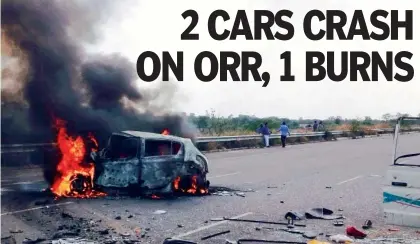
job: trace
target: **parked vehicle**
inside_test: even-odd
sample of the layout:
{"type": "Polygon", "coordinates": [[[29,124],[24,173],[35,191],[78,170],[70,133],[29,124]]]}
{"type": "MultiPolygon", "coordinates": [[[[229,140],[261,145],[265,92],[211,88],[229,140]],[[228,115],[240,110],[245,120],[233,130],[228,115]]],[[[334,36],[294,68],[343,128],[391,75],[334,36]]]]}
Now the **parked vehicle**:
{"type": "Polygon", "coordinates": [[[383,190],[383,205],[386,221],[384,221],[388,224],[398,225],[412,227],[420,227],[420,135],[415,135],[419,145],[414,145],[417,149],[417,151],[401,154],[397,153],[401,131],[401,126],[404,122],[415,121],[420,125],[420,118],[410,117],[402,117],[398,119],[395,129],[393,155],[392,164],[389,168],[386,175],[386,184],[383,190]]]}

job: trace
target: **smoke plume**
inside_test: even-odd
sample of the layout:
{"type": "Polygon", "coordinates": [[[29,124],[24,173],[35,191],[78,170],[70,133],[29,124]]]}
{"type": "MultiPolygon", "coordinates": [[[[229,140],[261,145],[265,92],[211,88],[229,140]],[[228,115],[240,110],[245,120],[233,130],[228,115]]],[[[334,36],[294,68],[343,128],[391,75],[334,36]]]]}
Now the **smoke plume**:
{"type": "Polygon", "coordinates": [[[169,98],[163,98],[166,107],[155,107],[150,99],[159,99],[159,94],[169,95],[164,92],[138,90],[135,65],[117,54],[106,56],[100,55],[93,57],[84,51],[83,45],[95,41],[101,20],[108,18],[115,9],[123,11],[115,5],[130,8],[130,1],[83,1],[45,0],[29,1],[3,0],[1,4],[2,50],[2,143],[40,143],[54,141],[55,131],[53,127],[55,118],[59,118],[66,121],[69,132],[82,135],[91,132],[103,143],[113,131],[132,130],[159,132],[166,128],[175,134],[190,138],[193,133],[183,116],[171,113],[159,114],[172,106],[169,98]],[[99,13],[97,5],[102,9],[99,13]]]}

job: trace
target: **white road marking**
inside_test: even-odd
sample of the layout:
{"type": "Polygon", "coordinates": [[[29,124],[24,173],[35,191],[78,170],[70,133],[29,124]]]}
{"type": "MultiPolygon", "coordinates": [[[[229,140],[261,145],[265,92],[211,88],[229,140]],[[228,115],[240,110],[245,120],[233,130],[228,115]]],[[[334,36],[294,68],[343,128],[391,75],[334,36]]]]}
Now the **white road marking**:
{"type": "MultiPolygon", "coordinates": [[[[178,235],[174,237],[171,238],[176,239],[177,239],[193,234],[216,226],[227,223],[229,221],[227,220],[223,220],[209,225],[200,227],[194,230],[184,233],[178,235]]],[[[232,219],[239,219],[239,218],[247,216],[253,214],[252,212],[248,212],[231,218],[232,219]]]]}
{"type": "Polygon", "coordinates": [[[40,209],[53,207],[62,205],[66,205],[74,203],[75,202],[67,202],[63,203],[59,203],[50,205],[48,205],[32,208],[26,209],[15,211],[3,213],[2,212],[0,216],[9,215],[15,214],[18,213],[26,212],[40,209]]]}
{"type": "Polygon", "coordinates": [[[37,181],[29,181],[17,182],[11,183],[1,184],[5,186],[14,185],[20,185],[31,184],[40,182],[44,182],[43,180],[39,180],[37,181]]]}
{"type": "Polygon", "coordinates": [[[353,178],[345,180],[341,182],[337,183],[337,185],[339,185],[352,181],[360,178],[364,176],[360,175],[358,176],[357,176],[353,178]]]}
{"type": "Polygon", "coordinates": [[[1,188],[0,195],[3,195],[3,192],[8,192],[15,191],[13,189],[3,188],[1,188]]]}
{"type": "Polygon", "coordinates": [[[240,174],[240,172],[236,172],[234,173],[226,174],[222,175],[212,176],[208,177],[208,179],[220,178],[223,177],[235,175],[240,174]]]}

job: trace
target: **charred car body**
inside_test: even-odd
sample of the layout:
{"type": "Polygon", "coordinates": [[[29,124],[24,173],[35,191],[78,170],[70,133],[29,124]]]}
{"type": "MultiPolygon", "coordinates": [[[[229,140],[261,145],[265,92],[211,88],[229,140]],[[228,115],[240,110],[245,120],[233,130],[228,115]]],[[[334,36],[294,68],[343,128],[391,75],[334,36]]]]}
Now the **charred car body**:
{"type": "Polygon", "coordinates": [[[209,183],[206,178],[208,171],[208,159],[198,150],[190,139],[167,135],[135,131],[122,131],[124,132],[113,133],[109,139],[107,147],[103,149],[98,153],[92,151],[91,156],[95,165],[94,183],[95,187],[104,188],[131,188],[144,194],[163,193],[173,193],[177,191],[187,191],[190,193],[203,193],[208,189],[209,183]]]}

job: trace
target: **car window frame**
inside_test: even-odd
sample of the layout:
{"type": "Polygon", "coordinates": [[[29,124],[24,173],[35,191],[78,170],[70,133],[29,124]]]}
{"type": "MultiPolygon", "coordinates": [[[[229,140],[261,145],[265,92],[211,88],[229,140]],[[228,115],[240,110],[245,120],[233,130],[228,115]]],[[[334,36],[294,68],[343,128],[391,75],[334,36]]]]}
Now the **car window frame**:
{"type": "Polygon", "coordinates": [[[115,158],[109,157],[111,158],[106,157],[105,159],[115,161],[120,161],[122,162],[131,160],[136,159],[140,159],[142,146],[142,142],[141,142],[140,138],[134,136],[130,136],[130,135],[115,133],[117,134],[112,134],[108,140],[108,141],[106,149],[107,151],[111,151],[111,141],[113,137],[120,137],[125,138],[120,141],[131,140],[135,140],[137,141],[136,154],[134,157],[124,158],[115,158]]]}
{"type": "Polygon", "coordinates": [[[174,140],[163,138],[143,138],[142,149],[141,157],[144,159],[156,158],[169,157],[175,157],[173,158],[179,157],[184,154],[184,145],[182,142],[174,140]],[[146,145],[147,141],[169,141],[171,142],[171,146],[170,148],[171,154],[169,155],[160,155],[146,156],[146,149],[147,151],[146,145]],[[177,154],[172,154],[172,150],[173,146],[174,143],[178,143],[180,144],[180,148],[177,154]]]}

